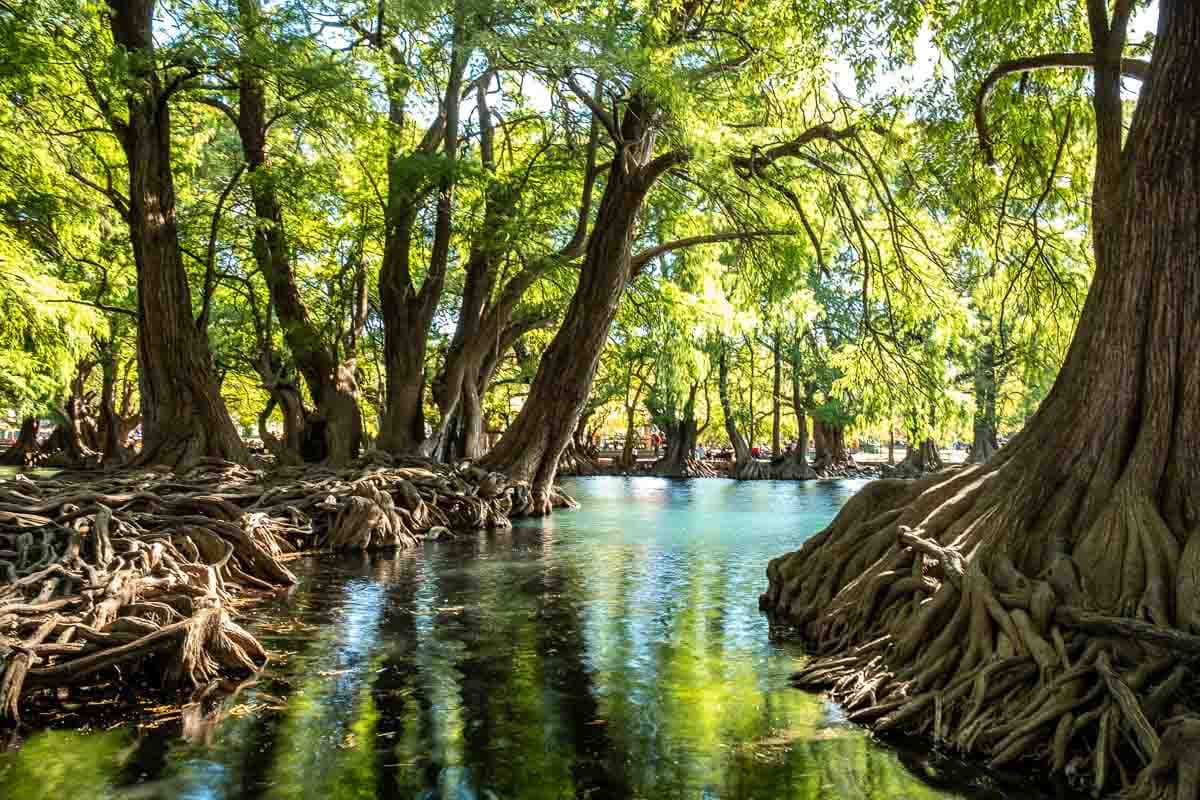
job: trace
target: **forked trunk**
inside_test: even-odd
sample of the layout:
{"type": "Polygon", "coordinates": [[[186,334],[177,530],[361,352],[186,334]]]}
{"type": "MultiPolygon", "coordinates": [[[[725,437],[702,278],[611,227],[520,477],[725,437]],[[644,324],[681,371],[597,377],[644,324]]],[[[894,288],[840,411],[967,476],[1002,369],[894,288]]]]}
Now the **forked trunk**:
{"type": "MultiPolygon", "coordinates": [[[[324,439],[314,442],[312,437],[306,438],[306,433],[310,430],[306,424],[305,414],[300,393],[294,385],[278,382],[270,386],[268,404],[258,416],[258,432],[265,449],[276,457],[280,464],[291,465],[303,462],[305,448],[319,448],[324,439]],[[268,423],[276,407],[280,409],[283,430],[281,436],[275,436],[268,427],[268,423]]],[[[311,450],[309,455],[318,455],[311,450]]]]}
{"type": "MultiPolygon", "coordinates": [[[[424,400],[426,383],[425,360],[431,323],[444,287],[449,255],[453,204],[454,170],[459,144],[459,107],[465,58],[463,4],[456,2],[447,86],[443,99],[444,127],[441,131],[441,147],[446,164],[437,186],[435,223],[428,270],[418,291],[410,267],[411,242],[422,190],[413,191],[411,165],[403,164],[395,150],[389,150],[388,177],[389,181],[388,228],[380,274],[380,293],[385,329],[385,364],[387,372],[386,406],[378,446],[393,453],[430,455],[437,442],[426,443],[424,400]]],[[[398,130],[402,127],[407,88],[399,77],[389,84],[389,117],[398,130]]],[[[440,129],[432,126],[419,149],[429,153],[440,129]]]]}
{"type": "Polygon", "coordinates": [[[728,381],[728,366],[726,349],[723,344],[718,357],[718,392],[722,408],[726,433],[734,452],[734,461],[732,477],[739,480],[753,480],[770,478],[768,462],[760,461],[754,457],[751,449],[737,427],[730,396],[728,381]]]}
{"type": "Polygon", "coordinates": [[[940,471],[944,466],[937,446],[932,438],[926,437],[916,446],[910,446],[905,458],[897,465],[889,470],[885,470],[884,474],[889,477],[913,478],[932,472],[940,471]]]}
{"type": "Polygon", "coordinates": [[[1089,3],[1097,62],[1094,99],[1098,140],[1093,223],[1096,271],[1072,345],[1054,387],[1025,430],[987,463],[914,481],[876,481],[851,500],[827,529],[768,567],[770,586],[761,605],[795,625],[821,655],[798,677],[802,685],[830,686],[858,721],[924,733],[1002,766],[1024,757],[1038,760],[1055,773],[1070,772],[1100,794],[1125,786],[1133,797],[1194,798],[1200,793],[1200,726],[1181,653],[1200,644],[1200,349],[1200,114],[1200,5],[1190,0],[1162,0],[1153,60],[1123,149],[1119,59],[1124,27],[1109,28],[1104,3],[1089,3]]]}
{"type": "Polygon", "coordinates": [[[177,235],[174,182],[171,170],[169,101],[155,68],[153,28],[154,0],[110,0],[108,19],[115,42],[130,53],[126,122],[114,119],[112,125],[125,153],[129,171],[128,220],[137,274],[138,296],[137,341],[143,441],[138,463],[181,464],[206,456],[242,462],[247,455],[218,391],[207,341],[198,334],[192,315],[190,291],[177,235]]]}
{"type": "Polygon", "coordinates": [[[100,406],[101,466],[117,466],[123,464],[129,457],[122,421],[116,407],[117,362],[113,352],[105,352],[101,358],[102,380],[100,406]]]}
{"type": "Polygon", "coordinates": [[[665,477],[712,477],[717,474],[712,468],[696,459],[696,452],[700,428],[695,416],[695,401],[699,385],[694,383],[690,388],[688,397],[678,418],[666,420],[660,423],[665,428],[667,441],[663,456],[656,461],[651,470],[653,474],[665,477]]]}

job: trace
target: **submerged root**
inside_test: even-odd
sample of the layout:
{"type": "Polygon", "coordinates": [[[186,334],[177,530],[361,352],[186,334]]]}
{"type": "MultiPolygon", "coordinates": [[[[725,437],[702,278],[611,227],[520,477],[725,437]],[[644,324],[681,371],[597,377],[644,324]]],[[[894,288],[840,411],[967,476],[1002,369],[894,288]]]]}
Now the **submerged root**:
{"type": "Polygon", "coordinates": [[[1189,704],[1197,694],[1193,667],[1200,659],[1200,637],[1192,632],[1194,598],[1183,597],[1199,572],[1186,555],[1200,534],[1193,534],[1182,549],[1147,497],[1119,486],[1085,531],[1043,543],[1014,536],[1011,490],[1021,476],[1003,470],[1003,457],[984,466],[908,481],[876,481],[851,500],[828,528],[768,567],[769,587],[759,603],[770,614],[794,626],[818,655],[794,680],[800,687],[825,689],[847,707],[850,719],[876,728],[926,735],[999,768],[1021,762],[1038,762],[1083,789],[1099,793],[1122,792],[1126,798],[1196,799],[1200,790],[1200,719],[1189,704]]]}
{"type": "MultiPolygon", "coordinates": [[[[227,675],[253,673],[266,664],[267,654],[255,638],[232,620],[229,601],[240,595],[276,590],[296,581],[286,562],[300,554],[318,549],[359,550],[413,547],[422,537],[443,538],[451,533],[505,526],[529,488],[468,465],[453,468],[418,459],[397,459],[375,452],[350,469],[286,468],[269,473],[214,460],[203,460],[185,473],[151,470],[72,474],[36,479],[21,475],[0,483],[0,722],[19,721],[22,704],[31,692],[116,682],[130,674],[161,676],[165,687],[195,688],[227,675]],[[136,664],[149,665],[141,670],[116,669],[136,664]]],[[[560,506],[575,502],[558,492],[553,501],[560,506]]]]}

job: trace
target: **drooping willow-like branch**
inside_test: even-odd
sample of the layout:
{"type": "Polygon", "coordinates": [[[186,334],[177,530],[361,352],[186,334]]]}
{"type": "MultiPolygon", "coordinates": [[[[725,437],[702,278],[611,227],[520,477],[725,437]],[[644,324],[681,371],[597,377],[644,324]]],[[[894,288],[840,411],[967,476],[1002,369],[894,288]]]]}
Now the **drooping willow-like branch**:
{"type": "MultiPolygon", "coordinates": [[[[974,116],[981,149],[988,166],[995,163],[992,140],[985,113],[987,102],[999,81],[1007,76],[1048,69],[1065,68],[1080,68],[1091,69],[1095,67],[1097,57],[1092,53],[1050,53],[1002,62],[985,77],[976,95],[974,107],[974,116]]],[[[1123,58],[1121,62],[1121,74],[1140,80],[1144,80],[1149,76],[1150,62],[1141,59],[1123,58]]]]}
{"type": "Polygon", "coordinates": [[[643,251],[633,256],[631,260],[631,277],[636,278],[650,261],[660,256],[673,251],[699,245],[774,236],[783,236],[794,235],[795,231],[785,230],[762,230],[758,231],[729,231],[683,238],[669,241],[643,251]]]}

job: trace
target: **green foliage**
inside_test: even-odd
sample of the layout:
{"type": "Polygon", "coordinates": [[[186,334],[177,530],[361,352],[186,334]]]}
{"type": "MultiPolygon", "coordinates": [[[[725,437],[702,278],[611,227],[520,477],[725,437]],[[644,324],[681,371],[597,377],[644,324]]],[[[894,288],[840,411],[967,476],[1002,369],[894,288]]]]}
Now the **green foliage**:
{"type": "MultiPolygon", "coordinates": [[[[268,182],[279,197],[300,292],[324,342],[341,355],[354,307],[357,275],[368,275],[368,314],[354,364],[363,398],[377,413],[383,398],[383,329],[376,278],[382,260],[388,195],[452,178],[454,195],[449,274],[431,334],[427,375],[438,372],[462,307],[466,260],[480,245],[496,248],[501,266],[493,300],[508,277],[534,265],[539,279],[523,294],[514,317],[552,321],[560,317],[574,289],[578,263],[555,256],[576,229],[593,117],[599,130],[593,219],[610,159],[630,157],[603,129],[635,97],[645,99],[657,126],[650,153],[687,152],[686,165],[665,174],[646,200],[633,251],[667,248],[645,265],[619,317],[588,408],[601,415],[627,394],[630,362],[648,362],[646,408],[659,425],[680,415],[694,385],[699,418],[720,420],[718,404],[709,402],[714,335],[736,344],[732,375],[745,425],[757,430],[772,402],[795,402],[825,421],[949,432],[971,417],[973,363],[985,343],[995,351],[998,416],[1005,427],[1018,426],[1048,389],[1071,337],[1091,272],[1088,207],[1093,131],[1085,71],[1047,70],[1001,80],[987,107],[997,166],[980,160],[971,111],[982,78],[1005,58],[1088,47],[1083,5],[1065,0],[991,0],[972,4],[902,0],[718,2],[698,22],[672,4],[477,0],[366,3],[298,0],[266,4],[162,1],[155,8],[157,74],[169,86],[177,218],[196,313],[209,306],[208,334],[235,418],[250,425],[266,402],[261,365],[291,359],[250,248],[254,234],[253,185],[268,182]],[[455,18],[463,20],[467,57],[457,158],[419,145],[443,106],[455,18]],[[243,71],[261,77],[270,126],[267,167],[247,176],[236,123],[243,71]],[[485,161],[475,82],[482,81],[495,120],[493,158],[485,161]],[[782,397],[773,396],[771,343],[778,337],[785,355],[782,397]],[[904,82],[914,63],[928,65],[919,82],[904,82]]],[[[112,45],[104,5],[84,0],[41,0],[1,7],[0,203],[4,211],[0,403],[9,410],[42,408],[60,395],[77,359],[120,329],[122,360],[133,354],[130,311],[137,306],[135,271],[122,217],[127,173],[118,135],[133,56],[112,45]]],[[[485,404],[490,425],[503,426],[532,378],[550,329],[539,326],[501,359],[485,404]]],[[[420,199],[410,258],[417,287],[430,261],[437,201],[432,191],[420,199]]]]}

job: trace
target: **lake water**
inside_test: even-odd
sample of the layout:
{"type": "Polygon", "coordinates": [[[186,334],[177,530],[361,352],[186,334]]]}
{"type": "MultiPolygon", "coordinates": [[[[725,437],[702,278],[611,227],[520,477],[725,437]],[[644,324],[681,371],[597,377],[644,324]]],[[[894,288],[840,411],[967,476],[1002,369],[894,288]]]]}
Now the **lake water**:
{"type": "Polygon", "coordinates": [[[714,798],[911,800],[1006,796],[987,777],[956,770],[917,747],[902,750],[876,743],[819,697],[789,688],[787,678],[805,658],[797,645],[773,639],[757,605],[766,563],[823,527],[861,482],[747,483],[603,477],[565,481],[584,508],[492,533],[394,555],[297,561],[301,584],[284,596],[244,607],[249,626],[272,652],[273,662],[255,684],[228,698],[179,708],[146,698],[133,707],[90,692],[33,709],[29,729],[0,734],[0,796],[7,798],[427,798],[499,800],[714,798]]]}

